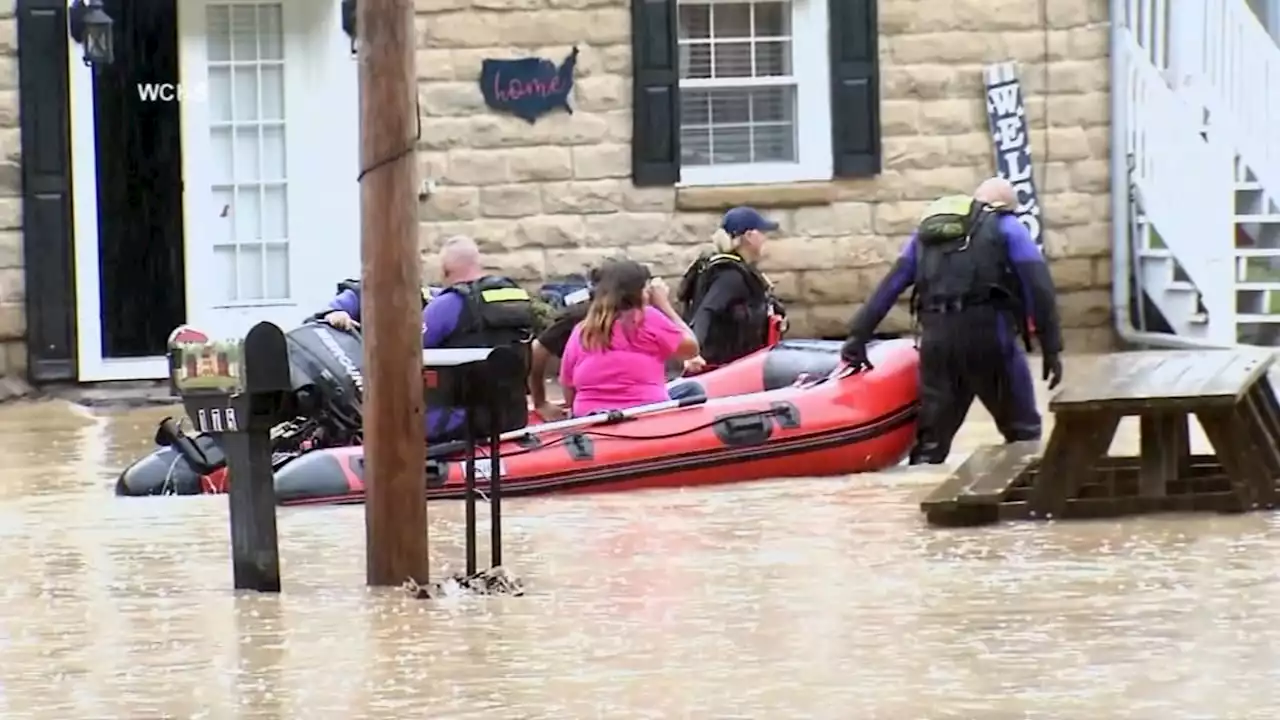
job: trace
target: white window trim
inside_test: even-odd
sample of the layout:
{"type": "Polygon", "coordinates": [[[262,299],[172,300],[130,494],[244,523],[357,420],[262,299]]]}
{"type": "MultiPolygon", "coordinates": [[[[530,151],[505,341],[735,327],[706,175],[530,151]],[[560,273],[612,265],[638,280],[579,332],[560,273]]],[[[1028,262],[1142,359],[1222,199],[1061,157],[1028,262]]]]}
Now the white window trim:
{"type": "MultiPolygon", "coordinates": [[[[767,184],[830,180],[833,176],[828,3],[824,0],[792,0],[792,50],[793,74],[796,84],[796,122],[798,163],[750,163],[681,167],[678,187],[767,184]]],[[[731,86],[732,80],[703,81],[681,81],[681,88],[705,85],[716,87],[731,86]]]]}

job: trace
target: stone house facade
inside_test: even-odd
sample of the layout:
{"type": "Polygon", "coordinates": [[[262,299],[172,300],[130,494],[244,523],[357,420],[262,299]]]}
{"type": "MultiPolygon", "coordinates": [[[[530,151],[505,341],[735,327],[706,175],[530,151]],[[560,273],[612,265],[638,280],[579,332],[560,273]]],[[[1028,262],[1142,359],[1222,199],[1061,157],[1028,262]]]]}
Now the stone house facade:
{"type": "MultiPolygon", "coordinates": [[[[770,244],[765,268],[790,306],[793,336],[840,336],[847,318],[891,263],[925,203],[942,194],[967,191],[994,171],[980,69],[988,62],[1017,61],[1028,110],[1046,251],[1060,290],[1069,350],[1101,350],[1111,345],[1107,3],[1102,0],[1059,0],[1042,17],[1037,4],[1001,7],[999,15],[976,3],[929,0],[726,2],[637,0],[416,0],[422,124],[419,158],[429,195],[421,204],[421,242],[428,279],[435,270],[429,254],[445,236],[463,232],[481,241],[494,267],[531,284],[623,252],[673,279],[704,248],[724,207],[751,203],[779,219],[784,231],[770,244]],[[578,47],[572,115],[557,110],[531,123],[486,108],[478,82],[482,60],[537,56],[557,62],[578,47]],[[633,54],[640,45],[660,55],[664,47],[703,74],[686,80],[633,54]],[[655,114],[665,92],[685,114],[655,114]],[[847,31],[861,17],[867,24],[862,36],[847,31]],[[833,85],[844,99],[832,108],[833,85]]],[[[24,213],[22,196],[66,208],[92,190],[92,172],[70,172],[93,148],[79,146],[87,104],[72,113],[64,96],[45,93],[25,139],[20,128],[18,87],[43,87],[70,73],[71,96],[83,95],[88,71],[42,47],[46,42],[65,55],[65,4],[58,0],[15,0],[0,7],[0,373],[46,380],[164,377],[163,357],[151,358],[145,371],[76,368],[74,333],[106,316],[94,287],[110,268],[81,260],[97,229],[67,208],[24,213]],[[19,59],[15,9],[38,42],[19,59]],[[23,142],[45,154],[24,167],[23,142]],[[64,122],[73,114],[67,139],[46,121],[64,122]],[[23,242],[41,254],[24,267],[23,242]],[[23,189],[23,170],[45,183],[23,189]],[[79,291],[64,276],[75,270],[79,291]]],[[[289,45],[307,65],[324,66],[342,91],[321,104],[354,105],[354,67],[344,55],[337,9],[284,0],[315,16],[296,31],[321,34],[289,45]]],[[[327,226],[358,228],[353,201],[335,183],[330,211],[327,226]]],[[[333,271],[348,273],[359,243],[344,230],[334,251],[333,271]]],[[[206,220],[190,219],[186,252],[199,252],[206,220]]],[[[299,171],[298,181],[348,174],[317,166],[299,171]]],[[[211,310],[190,304],[193,292],[208,292],[187,268],[188,312],[211,310]]],[[[187,193],[205,181],[206,168],[185,169],[187,193]]],[[[96,351],[97,335],[81,333],[80,356],[96,351]]],[[[898,311],[884,329],[905,329],[906,314],[898,311]]],[[[304,112],[299,138],[320,120],[304,112]]],[[[207,59],[192,57],[184,67],[205,68],[207,59]]],[[[227,314],[229,327],[252,309],[227,314]]],[[[355,132],[338,122],[331,137],[355,132]]]]}
{"type": "Polygon", "coordinates": [[[25,376],[27,364],[24,289],[22,234],[22,182],[20,169],[21,141],[19,125],[17,45],[13,1],[0,5],[0,378],[8,375],[25,376]]]}
{"type": "MultiPolygon", "coordinates": [[[[481,241],[495,266],[524,281],[572,271],[619,252],[652,264],[658,273],[673,278],[705,247],[723,207],[750,203],[778,217],[784,233],[770,244],[764,266],[790,304],[794,336],[839,336],[848,317],[887,269],[925,204],[941,194],[967,191],[994,172],[980,70],[985,63],[1016,60],[1027,101],[1047,252],[1060,290],[1068,347],[1073,351],[1105,349],[1111,345],[1110,306],[1108,7],[1104,0],[1064,0],[1051,4],[1047,19],[1034,3],[992,11],[980,4],[917,0],[878,1],[881,172],[864,178],[734,185],[731,172],[723,183],[636,187],[632,180],[632,15],[627,0],[418,0],[420,95],[424,118],[420,157],[423,175],[436,185],[422,209],[423,253],[451,234],[469,234],[481,241]],[[531,124],[487,109],[476,85],[483,59],[538,55],[558,62],[574,46],[580,47],[572,115],[552,113],[531,124]]],[[[886,323],[886,329],[904,329],[908,317],[900,311],[886,323]]],[[[796,44],[826,39],[795,35],[796,44]]]]}

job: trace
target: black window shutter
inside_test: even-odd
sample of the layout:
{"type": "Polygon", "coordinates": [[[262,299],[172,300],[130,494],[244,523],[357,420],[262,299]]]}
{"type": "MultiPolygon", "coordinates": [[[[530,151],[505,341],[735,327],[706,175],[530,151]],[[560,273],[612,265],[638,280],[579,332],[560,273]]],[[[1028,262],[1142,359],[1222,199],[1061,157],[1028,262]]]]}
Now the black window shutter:
{"type": "Polygon", "coordinates": [[[679,181],[680,167],[679,128],[679,75],[677,41],[677,0],[632,0],[633,104],[632,175],[635,186],[657,186],[672,185],[679,181]]]}
{"type": "Polygon", "coordinates": [[[881,168],[881,142],[880,133],[877,0],[829,0],[832,97],[833,170],[836,177],[863,177],[878,174],[881,168]]]}
{"type": "Polygon", "coordinates": [[[76,378],[75,355],[76,318],[71,210],[69,63],[68,59],[67,0],[21,0],[17,4],[22,175],[23,221],[29,375],[36,382],[71,380],[76,378]]]}

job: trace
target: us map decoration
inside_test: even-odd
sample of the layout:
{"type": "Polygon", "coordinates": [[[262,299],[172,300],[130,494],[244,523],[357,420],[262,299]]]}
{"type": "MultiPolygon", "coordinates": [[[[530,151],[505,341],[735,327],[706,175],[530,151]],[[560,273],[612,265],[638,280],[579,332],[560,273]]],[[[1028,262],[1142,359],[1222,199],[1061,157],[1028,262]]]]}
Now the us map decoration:
{"type": "Polygon", "coordinates": [[[985,66],[984,71],[985,88],[989,127],[991,133],[997,174],[1012,183],[1018,195],[1018,204],[1015,213],[1038,246],[1043,244],[1043,223],[1033,173],[1032,159],[1025,105],[1014,63],[1006,62],[985,66]]]}
{"type": "Polygon", "coordinates": [[[511,60],[485,59],[482,63],[480,84],[485,103],[491,108],[512,114],[532,124],[541,116],[559,108],[573,114],[568,98],[573,86],[578,50],[576,46],[559,66],[547,59],[534,57],[511,60]]]}

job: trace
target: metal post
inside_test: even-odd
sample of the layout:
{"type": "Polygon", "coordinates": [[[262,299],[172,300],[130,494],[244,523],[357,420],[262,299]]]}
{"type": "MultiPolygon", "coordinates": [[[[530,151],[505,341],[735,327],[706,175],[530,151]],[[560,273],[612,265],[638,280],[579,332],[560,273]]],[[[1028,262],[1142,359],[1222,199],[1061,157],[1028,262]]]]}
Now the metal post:
{"type": "Polygon", "coordinates": [[[477,469],[476,465],[477,461],[474,408],[468,408],[467,417],[465,424],[465,473],[466,477],[465,494],[465,532],[466,576],[470,577],[476,574],[478,562],[477,557],[477,511],[476,504],[477,484],[476,480],[477,469]]]}
{"type": "Polygon", "coordinates": [[[490,478],[489,497],[491,516],[491,567],[499,567],[502,563],[501,534],[501,435],[497,421],[501,408],[496,398],[491,398],[489,416],[493,422],[489,437],[490,478]]]}

